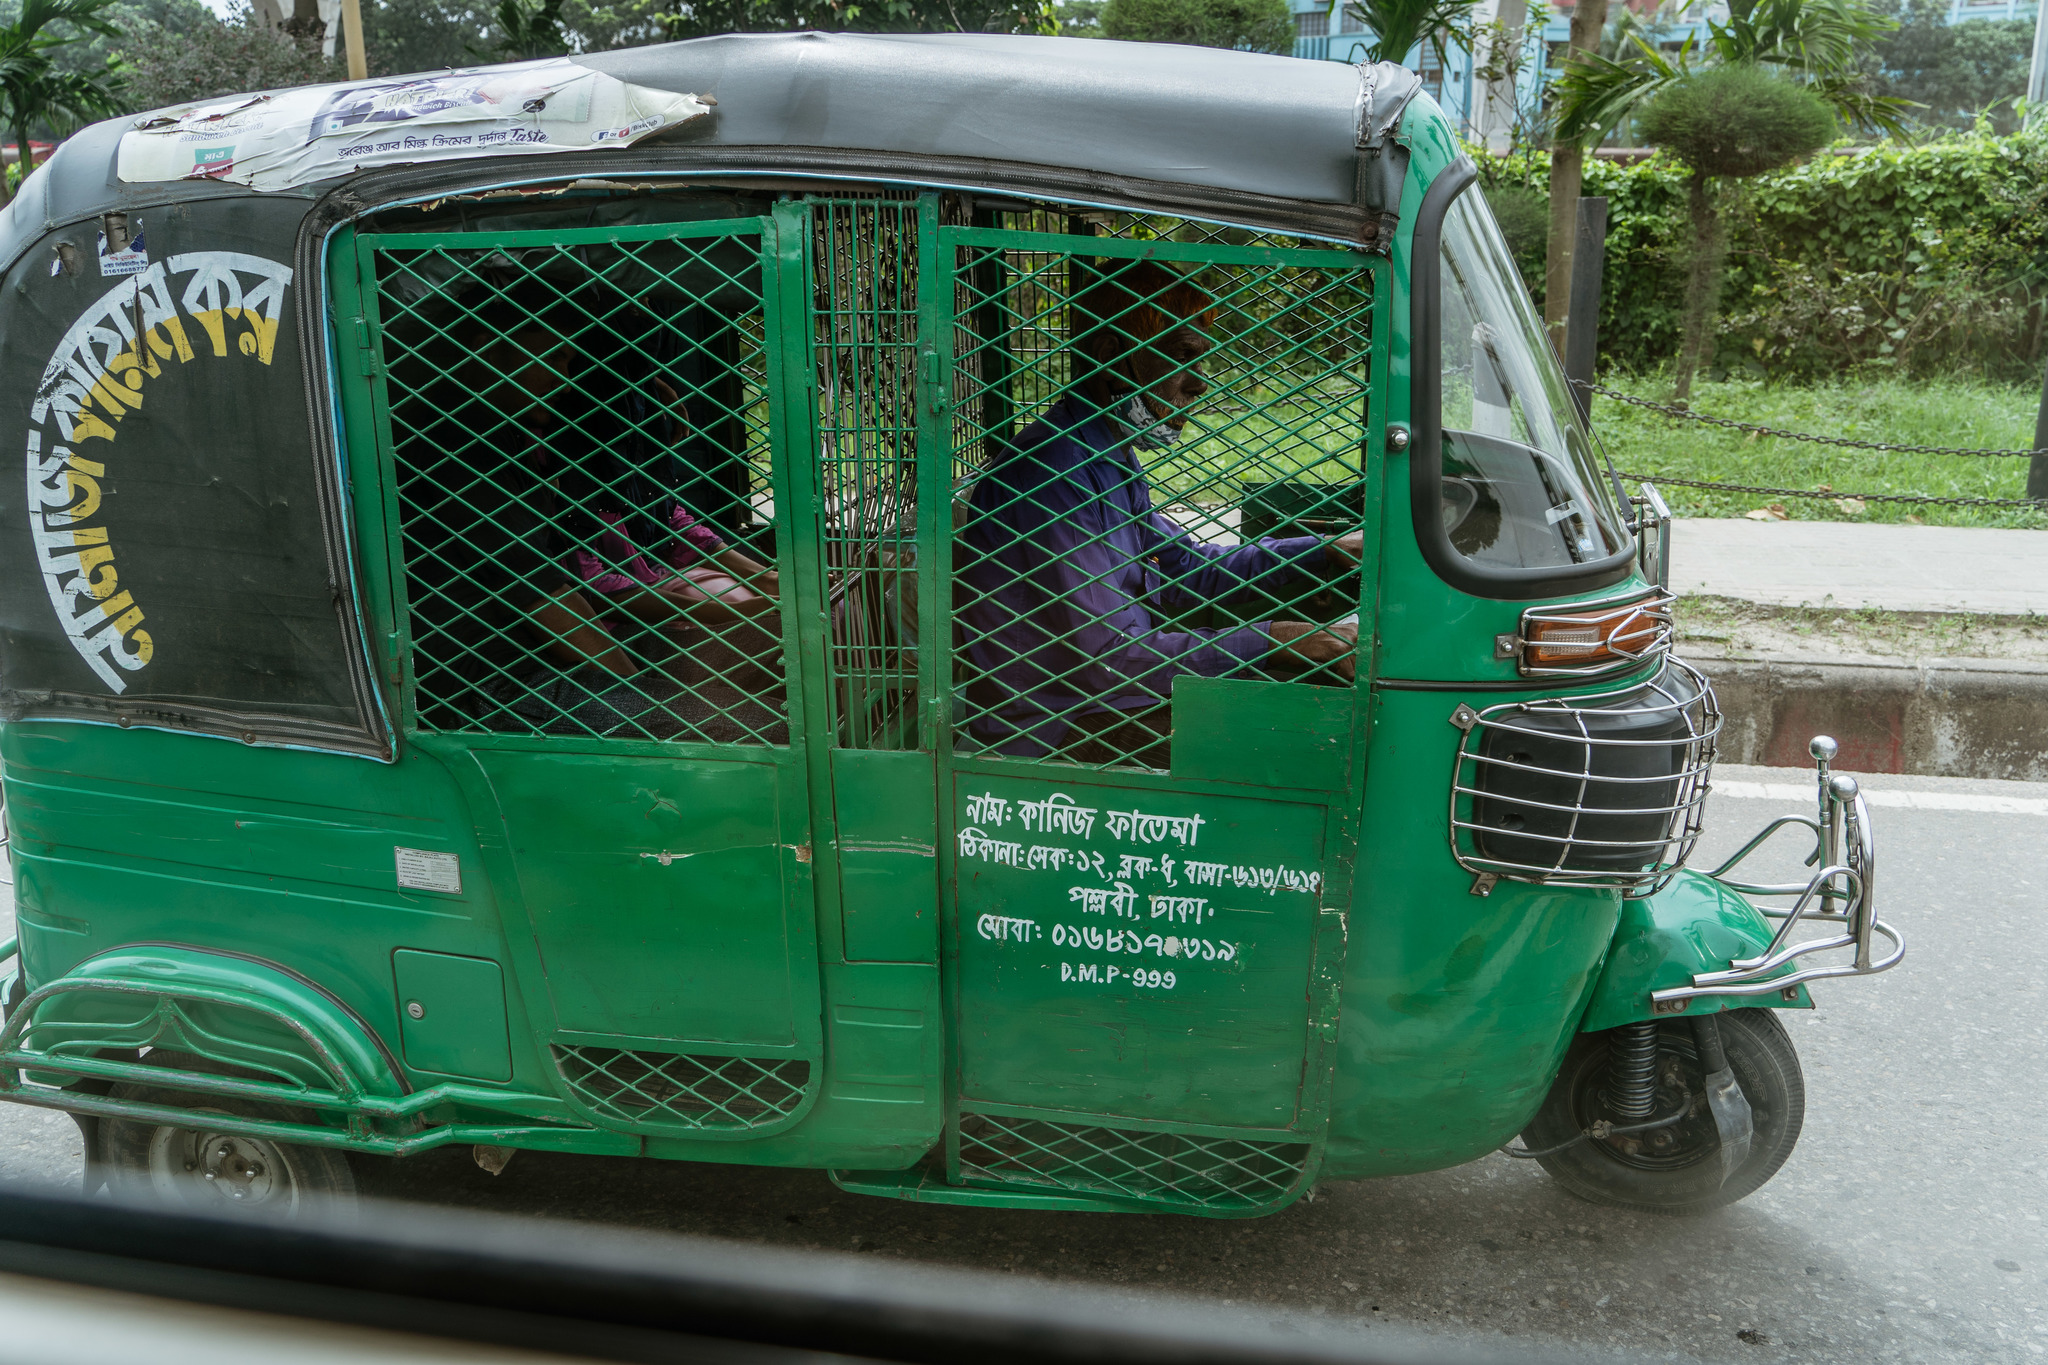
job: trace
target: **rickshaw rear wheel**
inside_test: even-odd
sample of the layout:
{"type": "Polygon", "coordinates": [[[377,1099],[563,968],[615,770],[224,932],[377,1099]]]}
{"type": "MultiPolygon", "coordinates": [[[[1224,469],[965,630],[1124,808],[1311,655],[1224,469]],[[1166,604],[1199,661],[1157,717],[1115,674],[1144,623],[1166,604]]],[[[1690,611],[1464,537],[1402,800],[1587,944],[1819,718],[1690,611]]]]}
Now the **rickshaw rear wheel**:
{"type": "MultiPolygon", "coordinates": [[[[318,1121],[311,1111],[215,1096],[204,1097],[152,1085],[126,1083],[112,1087],[111,1098],[181,1108],[201,1117],[201,1123],[188,1127],[106,1118],[98,1124],[98,1152],[113,1189],[194,1212],[221,1212],[291,1219],[316,1204],[332,1209],[353,1207],[358,1189],[345,1152],[232,1134],[205,1125],[207,1114],[308,1123],[318,1121]]],[[[156,1065],[223,1075],[244,1075],[235,1069],[187,1054],[155,1049],[144,1059],[156,1065]]]]}
{"type": "Polygon", "coordinates": [[[1662,1119],[1684,1109],[1686,1116],[1674,1125],[1645,1132],[1572,1142],[1600,1121],[1621,1128],[1639,1121],[1616,1114],[1607,1101],[1611,1049],[1621,1030],[1579,1035],[1568,1050],[1554,1085],[1521,1139],[1545,1169],[1567,1192],[1592,1203],[1672,1215],[1702,1213],[1734,1203],[1765,1184],[1789,1158],[1804,1124],[1804,1083],[1793,1042],[1772,1010],[1741,1007],[1714,1015],[1728,1062],[1751,1109],[1754,1130],[1746,1160],[1723,1181],[1719,1134],[1705,1096],[1705,1074],[1691,1020],[1663,1020],[1657,1030],[1657,1080],[1654,1118],[1662,1119]]]}

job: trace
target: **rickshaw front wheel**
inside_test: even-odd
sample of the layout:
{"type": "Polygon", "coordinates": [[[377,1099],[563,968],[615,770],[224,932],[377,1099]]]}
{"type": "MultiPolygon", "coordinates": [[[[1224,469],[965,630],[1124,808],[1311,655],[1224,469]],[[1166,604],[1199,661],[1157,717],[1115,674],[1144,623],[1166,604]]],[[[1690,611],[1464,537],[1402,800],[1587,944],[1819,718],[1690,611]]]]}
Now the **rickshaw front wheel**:
{"type": "MultiPolygon", "coordinates": [[[[98,1154],[116,1191],[154,1199],[180,1209],[291,1218],[318,1203],[328,1208],[353,1206],[357,1185],[345,1155],[338,1151],[234,1134],[205,1123],[209,1115],[306,1122],[315,1121],[311,1112],[212,1096],[201,1099],[190,1094],[147,1085],[125,1084],[113,1088],[112,1098],[181,1108],[194,1113],[196,1124],[186,1127],[108,1118],[98,1124],[98,1154]]],[[[156,1064],[219,1074],[241,1074],[202,1058],[158,1050],[149,1056],[156,1064]]]]}
{"type": "Polygon", "coordinates": [[[1569,1049],[1544,1104],[1522,1134],[1522,1143],[1565,1190],[1589,1202],[1673,1215],[1701,1213],[1736,1202],[1766,1183],[1788,1159],[1803,1127],[1805,1086],[1793,1043],[1773,1011],[1761,1008],[1740,1008],[1713,1015],[1730,1068],[1751,1110],[1753,1133],[1746,1158],[1724,1177],[1719,1130],[1706,1099],[1706,1075],[1691,1019],[1665,1020],[1657,1025],[1656,1089],[1651,1123],[1684,1113],[1676,1122],[1634,1133],[1579,1138],[1581,1134],[1637,1126],[1643,1121],[1614,1111],[1609,1063],[1625,1029],[1578,1035],[1569,1049]]]}

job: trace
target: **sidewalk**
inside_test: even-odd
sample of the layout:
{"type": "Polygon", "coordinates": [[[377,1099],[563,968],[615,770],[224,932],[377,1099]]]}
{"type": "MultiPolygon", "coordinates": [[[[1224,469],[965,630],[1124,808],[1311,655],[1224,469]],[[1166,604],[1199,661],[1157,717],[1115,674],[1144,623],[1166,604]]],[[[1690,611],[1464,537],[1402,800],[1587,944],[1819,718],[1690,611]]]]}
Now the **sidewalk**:
{"type": "Polygon", "coordinates": [[[1674,521],[1672,587],[1681,594],[1727,597],[1774,606],[1874,607],[1894,611],[1966,612],[2013,616],[2048,613],[2048,531],[1827,522],[1761,522],[1737,518],[1674,521]]]}
{"type": "MultiPolygon", "coordinates": [[[[1672,587],[1682,596],[1723,598],[1767,608],[1875,609],[1924,615],[1894,628],[1890,645],[1907,649],[1880,654],[1859,648],[1858,623],[1804,614],[1806,625],[1770,634],[1764,647],[1721,635],[1685,640],[1680,651],[1713,679],[1726,718],[1719,751],[1727,762],[1804,767],[1809,737],[1828,732],[1841,742],[1841,766],[1847,770],[2048,781],[2048,663],[2032,658],[1964,657],[1942,644],[1960,633],[1924,616],[2048,617],[2048,531],[1688,518],[1674,523],[1672,587]]],[[[2009,623],[2007,630],[2032,637],[2041,627],[2009,623]]]]}

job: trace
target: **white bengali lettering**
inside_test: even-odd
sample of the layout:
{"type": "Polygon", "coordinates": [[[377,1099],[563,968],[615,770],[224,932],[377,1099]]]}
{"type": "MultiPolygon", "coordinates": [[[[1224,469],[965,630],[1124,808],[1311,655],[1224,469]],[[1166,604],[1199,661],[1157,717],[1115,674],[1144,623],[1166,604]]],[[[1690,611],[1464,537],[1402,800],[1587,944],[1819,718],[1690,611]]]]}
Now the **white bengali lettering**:
{"type": "Polygon", "coordinates": [[[1054,793],[1040,801],[1019,801],[1018,808],[1020,819],[1025,829],[1046,833],[1058,833],[1085,839],[1091,835],[1097,808],[1078,806],[1071,797],[1063,793],[1054,793]]]}
{"type": "Polygon", "coordinates": [[[982,938],[997,941],[1027,942],[1039,935],[1036,923],[1032,920],[989,913],[980,916],[976,928],[982,938]]]}
{"type": "Polygon", "coordinates": [[[1177,841],[1184,847],[1193,847],[1198,840],[1199,828],[1208,821],[1203,816],[1169,816],[1132,809],[1124,811],[1109,810],[1103,813],[1106,831],[1115,839],[1128,839],[1140,843],[1160,843],[1170,838],[1177,841]]]}
{"type": "Polygon", "coordinates": [[[1000,828],[1006,821],[1010,802],[989,792],[967,796],[965,804],[968,819],[975,824],[1000,828]]]}
{"type": "Polygon", "coordinates": [[[1163,895],[1153,895],[1149,897],[1151,918],[1165,917],[1177,922],[1199,924],[1206,918],[1213,918],[1215,912],[1209,908],[1208,900],[1204,898],[1163,895]]]}
{"type": "Polygon", "coordinates": [[[1024,859],[1024,846],[1020,843],[993,839],[974,826],[962,828],[957,837],[957,847],[960,858],[991,862],[998,865],[1022,868],[1024,859]]]}
{"type": "Polygon", "coordinates": [[[1080,904],[1083,913],[1112,914],[1125,918],[1137,918],[1136,908],[1137,892],[1125,882],[1118,881],[1111,887],[1074,886],[1069,889],[1069,901],[1080,904]]]}

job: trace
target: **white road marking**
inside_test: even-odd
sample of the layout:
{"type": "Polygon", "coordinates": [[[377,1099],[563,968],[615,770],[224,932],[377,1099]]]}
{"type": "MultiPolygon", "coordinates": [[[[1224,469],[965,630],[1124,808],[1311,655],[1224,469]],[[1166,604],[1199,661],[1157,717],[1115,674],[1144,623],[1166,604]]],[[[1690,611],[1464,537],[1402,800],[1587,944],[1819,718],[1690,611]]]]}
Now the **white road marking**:
{"type": "MultiPolygon", "coordinates": [[[[1865,789],[1863,794],[1869,806],[1998,814],[2048,816],[2048,800],[1970,793],[1865,789]]],[[[1729,798],[1794,802],[1805,808],[1815,805],[1818,791],[1814,784],[1767,783],[1731,780],[1712,782],[1712,793],[1729,798]]]]}

